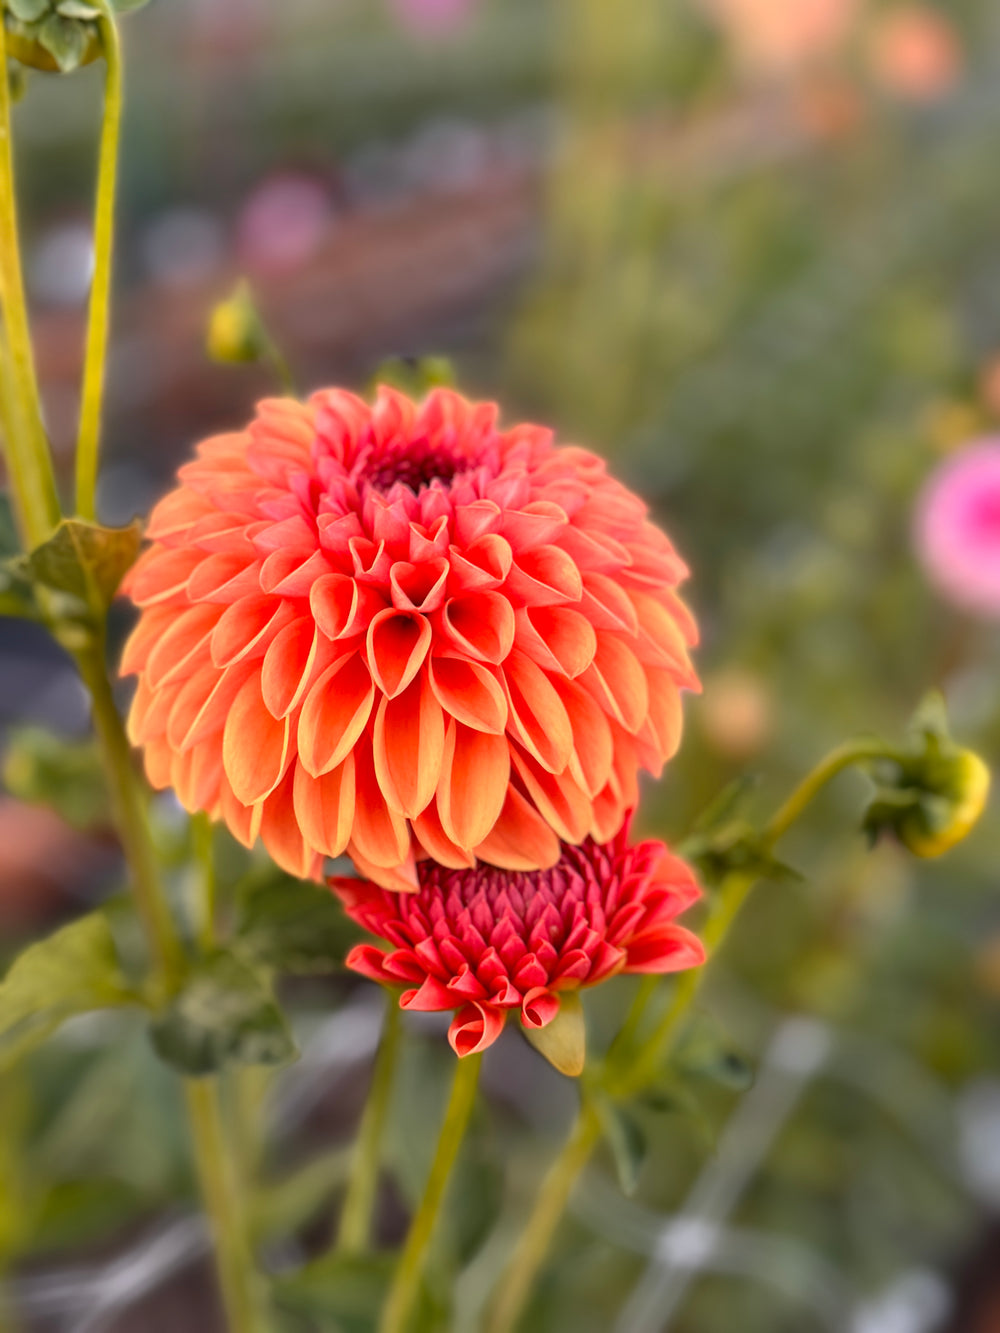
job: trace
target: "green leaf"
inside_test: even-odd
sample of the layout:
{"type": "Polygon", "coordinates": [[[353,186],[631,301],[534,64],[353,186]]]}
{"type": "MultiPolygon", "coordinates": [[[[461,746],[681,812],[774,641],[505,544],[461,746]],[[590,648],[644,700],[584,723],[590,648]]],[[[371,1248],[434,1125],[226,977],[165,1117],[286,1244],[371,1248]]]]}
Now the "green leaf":
{"type": "Polygon", "coordinates": [[[26,23],[34,22],[50,9],[50,0],[6,0],[6,8],[17,18],[26,23]]]}
{"type": "Polygon", "coordinates": [[[43,804],[56,811],[74,827],[81,829],[105,826],[109,823],[109,797],[97,745],[93,740],[73,741],[58,737],[41,728],[24,727],[9,733],[3,765],[3,781],[10,794],[28,803],[43,804]]]}
{"type": "Polygon", "coordinates": [[[35,620],[42,620],[42,615],[31,582],[25,576],[21,567],[21,556],[0,560],[0,616],[12,617],[35,620]]]}
{"type": "Polygon", "coordinates": [[[137,998],[120,971],[109,921],[100,910],[78,919],[25,950],[13,963],[0,986],[0,1069],[5,1068],[36,1046],[71,1015],[132,1002],[137,998]]]}
{"type": "Polygon", "coordinates": [[[560,996],[560,1007],[554,1019],[547,1025],[541,1028],[528,1027],[522,1023],[522,1031],[528,1042],[561,1073],[570,1077],[578,1077],[583,1073],[586,1055],[586,1030],[584,1012],[579,993],[567,992],[560,996]]]}
{"type": "MultiPolygon", "coordinates": [[[[329,1333],[372,1333],[385,1300],[395,1263],[395,1256],[387,1254],[369,1254],[356,1256],[341,1255],[320,1259],[289,1276],[278,1277],[273,1288],[276,1304],[288,1311],[312,1320],[329,1333]]],[[[433,1298],[425,1285],[421,1290],[410,1325],[415,1333],[447,1333],[452,1326],[449,1311],[433,1298]]]]}
{"type": "Polygon", "coordinates": [[[287,973],[310,975],[334,972],[342,968],[347,951],[363,937],[363,933],[345,914],[338,900],[329,889],[277,873],[263,882],[252,882],[243,888],[235,941],[236,950],[248,960],[287,973]]]}
{"type": "Polygon", "coordinates": [[[708,1014],[700,1013],[695,1015],[679,1041],[672,1062],[674,1068],[681,1073],[706,1078],[734,1091],[745,1092],[754,1082],[753,1067],[737,1048],[720,1023],[708,1014]]]}
{"type": "Polygon", "coordinates": [[[38,40],[41,46],[51,54],[62,72],[67,73],[77,68],[81,62],[89,44],[89,35],[76,20],[64,18],[57,14],[51,14],[41,25],[38,31],[38,40]]]}
{"type": "Polygon", "coordinates": [[[602,1100],[598,1108],[605,1138],[610,1148],[621,1188],[625,1195],[630,1196],[636,1189],[641,1169],[647,1154],[648,1146],[645,1133],[637,1118],[628,1109],[608,1100],[602,1100]]]}
{"type": "Polygon", "coordinates": [[[215,1072],[228,1060],[246,1064],[277,1064],[297,1054],[287,1024],[267,984],[252,968],[230,953],[221,950],[202,961],[193,969],[179,992],[151,1026],[151,1039],[159,1056],[186,1074],[196,1076],[215,1072]]]}
{"type": "Polygon", "coordinates": [[[83,0],[58,0],[56,7],[58,13],[67,18],[85,20],[93,20],[99,18],[102,13],[100,8],[83,0]]]}
{"type": "Polygon", "coordinates": [[[141,523],[137,520],[125,528],[109,528],[70,517],[61,522],[52,537],[24,557],[24,572],[35,582],[78,603],[83,607],[103,613],[110,604],[123,577],[138,557],[142,539],[141,523]]]}

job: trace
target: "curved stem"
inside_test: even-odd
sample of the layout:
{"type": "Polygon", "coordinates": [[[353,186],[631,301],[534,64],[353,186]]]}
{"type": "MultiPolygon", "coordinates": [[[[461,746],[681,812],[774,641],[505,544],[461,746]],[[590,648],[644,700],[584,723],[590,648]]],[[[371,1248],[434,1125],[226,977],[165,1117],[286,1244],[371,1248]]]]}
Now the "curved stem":
{"type": "Polygon", "coordinates": [[[20,258],[16,203],[10,98],[7,71],[6,32],[0,23],[0,288],[6,337],[3,353],[6,364],[0,387],[4,401],[4,447],[8,458],[18,518],[26,545],[33,546],[45,540],[60,519],[60,508],[47,437],[43,425],[20,258]]]}
{"type": "MultiPolygon", "coordinates": [[[[488,1333],[514,1333],[576,1180],[602,1135],[597,1114],[584,1102],[569,1137],[544,1180],[527,1225],[497,1287],[498,1295],[487,1327],[488,1333]]],[[[628,1068],[616,1073],[616,1056],[626,1059],[656,986],[641,984],[622,1030],[629,1040],[615,1040],[608,1057],[605,1091],[618,1100],[634,1096],[659,1069],[702,984],[706,968],[688,970],[676,982],[670,1004],[628,1068]]],[[[770,850],[802,814],[812,800],[832,778],[855,763],[896,757],[895,751],[874,739],[851,740],[834,749],[803,779],[765,825],[760,840],[763,850],[770,850]]],[[[702,935],[710,959],[719,950],[758,876],[734,871],[724,879],[712,902],[702,935]]]]}
{"type": "Polygon", "coordinates": [[[248,1212],[242,1201],[221,1111],[218,1079],[185,1079],[184,1086],[197,1163],[199,1182],[212,1228],[219,1276],[230,1333],[264,1333],[265,1327],[259,1313],[260,1301],[245,1221],[248,1212]]]}
{"type": "Polygon", "coordinates": [[[441,1132],[422,1199],[412,1221],[378,1327],[379,1333],[405,1333],[419,1289],[427,1253],[450,1175],[473,1108],[482,1057],[480,1052],[458,1059],[441,1132]]]}
{"type": "Polygon", "coordinates": [[[94,271],[89,304],[86,350],[76,460],[76,509],[81,517],[94,521],[101,414],[106,369],[118,156],[122,111],[122,69],[118,35],[114,21],[107,14],[99,20],[106,67],[104,109],[99,152],[98,180],[94,220],[94,271]]]}
{"type": "Polygon", "coordinates": [[[374,1066],[371,1086],[355,1144],[347,1190],[342,1211],[337,1242],[338,1249],[347,1254],[360,1254],[369,1247],[379,1168],[379,1156],[382,1136],[390,1099],[401,1027],[400,1012],[395,994],[389,993],[383,1029],[374,1066]]]}

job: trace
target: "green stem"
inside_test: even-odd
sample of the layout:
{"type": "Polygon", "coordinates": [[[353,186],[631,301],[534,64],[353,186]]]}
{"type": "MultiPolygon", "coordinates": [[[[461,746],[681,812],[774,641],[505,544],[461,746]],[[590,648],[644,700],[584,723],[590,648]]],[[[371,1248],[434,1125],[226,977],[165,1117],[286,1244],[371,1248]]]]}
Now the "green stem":
{"type": "Polygon", "coordinates": [[[361,1254],[369,1247],[379,1168],[380,1146],[390,1099],[401,1028],[400,1015],[396,994],[390,993],[387,997],[385,1021],[374,1066],[371,1086],[353,1152],[350,1176],[341,1216],[337,1243],[338,1249],[347,1254],[361,1254]]]}
{"type": "Polygon", "coordinates": [[[264,1333],[265,1326],[259,1314],[260,1301],[246,1225],[247,1211],[241,1198],[221,1112],[218,1079],[185,1079],[184,1089],[193,1138],[200,1186],[212,1228],[218,1270],[230,1333],[264,1333]]]}
{"type": "Polygon", "coordinates": [[[422,1200],[413,1218],[378,1327],[378,1333],[405,1333],[419,1289],[426,1256],[451,1172],[474,1105],[482,1056],[478,1053],[458,1059],[442,1128],[422,1200]]]}
{"type": "MultiPolygon", "coordinates": [[[[601,1136],[600,1119],[585,1099],[568,1139],[545,1178],[526,1228],[499,1282],[487,1333],[512,1333],[517,1327],[574,1185],[601,1136]]],[[[646,984],[641,985],[621,1032],[610,1050],[606,1066],[606,1093],[620,1100],[636,1095],[660,1067],[702,984],[706,968],[687,971],[676,981],[671,1001],[647,1040],[643,1041],[628,1069],[617,1073],[618,1060],[629,1055],[656,987],[646,984]]],[[[857,762],[895,758],[895,752],[875,739],[850,741],[834,749],[799,784],[763,828],[760,842],[764,850],[770,850],[797,820],[812,800],[833,777],[857,762]]],[[[723,880],[712,902],[702,936],[710,960],[718,952],[758,876],[734,871],[723,880]]]]}
{"type": "Polygon", "coordinates": [[[7,73],[6,31],[0,22],[0,291],[6,335],[5,368],[0,385],[4,400],[5,451],[8,458],[15,503],[24,541],[32,547],[45,540],[60,520],[60,508],[46,432],[43,425],[20,258],[16,202],[10,97],[7,73]]]}
{"type": "Polygon", "coordinates": [[[94,220],[94,271],[90,296],[80,418],[76,458],[76,504],[78,515],[93,521],[96,516],[96,488],[102,401],[105,381],[109,322],[117,169],[122,111],[122,67],[117,29],[111,17],[107,13],[99,20],[106,68],[103,118],[99,152],[98,179],[94,220]]]}

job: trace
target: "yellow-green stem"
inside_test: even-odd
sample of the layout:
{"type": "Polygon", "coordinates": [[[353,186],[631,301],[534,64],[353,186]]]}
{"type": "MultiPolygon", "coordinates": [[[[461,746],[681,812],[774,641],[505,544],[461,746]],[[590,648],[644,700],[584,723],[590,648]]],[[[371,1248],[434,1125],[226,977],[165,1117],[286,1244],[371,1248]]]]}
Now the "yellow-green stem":
{"type": "Polygon", "coordinates": [[[391,992],[387,997],[386,1016],[372,1075],[372,1081],[353,1152],[350,1175],[341,1216],[337,1244],[338,1249],[347,1254],[362,1254],[369,1246],[378,1178],[381,1141],[390,1100],[401,1025],[397,996],[391,992]]]}
{"type": "Polygon", "coordinates": [[[249,1210],[241,1196],[221,1110],[218,1079],[185,1079],[184,1087],[189,1119],[191,1125],[200,1186],[212,1229],[217,1265],[230,1333],[267,1333],[261,1313],[262,1295],[257,1289],[260,1280],[255,1276],[247,1228],[249,1210]]]}
{"type": "Polygon", "coordinates": [[[106,13],[99,21],[105,61],[104,109],[99,150],[98,177],[94,221],[94,271],[89,304],[86,348],[76,460],[76,506],[79,516],[92,520],[96,517],[96,488],[102,403],[105,380],[109,322],[117,168],[122,110],[122,69],[117,29],[112,18],[106,13]]]}
{"type": "Polygon", "coordinates": [[[458,1059],[441,1132],[422,1199],[410,1227],[378,1327],[379,1333],[405,1333],[418,1295],[425,1261],[452,1169],[474,1105],[482,1056],[478,1053],[458,1059]]]}
{"type": "MultiPolygon", "coordinates": [[[[514,1333],[526,1305],[574,1185],[601,1136],[600,1120],[588,1101],[584,1100],[568,1139],[545,1178],[526,1227],[501,1278],[487,1326],[487,1333],[514,1333]]],[[[605,1092],[619,1100],[634,1096],[657,1073],[700,988],[706,969],[687,971],[676,981],[671,1001],[648,1039],[642,1043],[632,1063],[619,1073],[617,1056],[627,1057],[626,1042],[616,1041],[608,1055],[605,1092]]],[[[797,786],[764,827],[760,840],[764,850],[770,850],[795,822],[815,796],[835,776],[854,763],[895,758],[895,752],[872,738],[847,742],[831,752],[797,786]]],[[[702,935],[709,959],[719,950],[758,876],[734,871],[724,879],[714,898],[702,935]]],[[[624,1026],[631,1047],[655,989],[651,984],[641,985],[624,1026]]]]}
{"type": "Polygon", "coordinates": [[[4,401],[4,446],[9,465],[15,505],[23,539],[29,547],[43,542],[60,520],[60,508],[46,432],[43,425],[20,258],[17,217],[11,108],[7,71],[6,32],[0,22],[0,291],[6,335],[3,353],[6,363],[0,386],[4,401]]]}

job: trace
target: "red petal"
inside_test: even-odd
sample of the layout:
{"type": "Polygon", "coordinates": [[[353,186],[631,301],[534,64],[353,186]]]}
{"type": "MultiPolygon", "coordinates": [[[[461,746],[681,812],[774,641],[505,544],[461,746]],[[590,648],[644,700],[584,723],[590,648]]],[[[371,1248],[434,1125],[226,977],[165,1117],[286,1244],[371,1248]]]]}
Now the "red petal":
{"type": "Polygon", "coordinates": [[[487,1005],[471,1002],[457,1012],[449,1028],[448,1036],[450,1044],[460,1058],[486,1049],[495,1041],[502,1031],[506,1017],[505,1012],[487,1005]]]}

